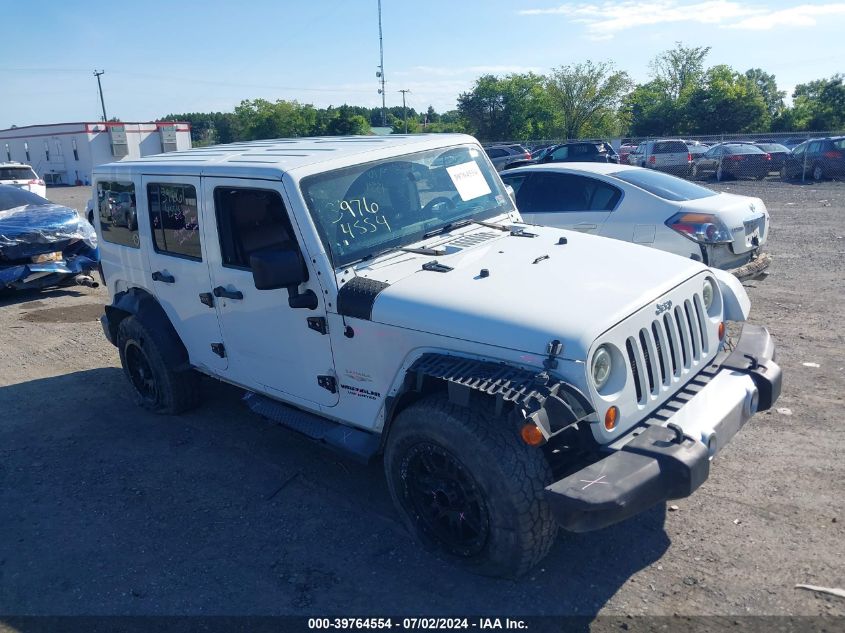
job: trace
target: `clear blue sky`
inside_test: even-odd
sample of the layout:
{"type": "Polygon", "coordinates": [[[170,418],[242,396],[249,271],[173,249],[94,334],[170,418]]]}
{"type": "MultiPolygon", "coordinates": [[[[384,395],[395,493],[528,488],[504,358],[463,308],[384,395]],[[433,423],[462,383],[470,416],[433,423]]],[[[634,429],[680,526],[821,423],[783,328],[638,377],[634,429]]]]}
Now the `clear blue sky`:
{"type": "MultiPolygon", "coordinates": [[[[242,1],[169,2],[150,0],[141,3],[113,0],[84,2],[3,3],[0,48],[0,126],[97,119],[101,113],[92,69],[106,69],[102,77],[108,114],[126,120],[147,120],[175,112],[229,110],[246,98],[293,99],[319,106],[347,104],[380,105],[375,74],[378,63],[377,0],[242,1]]],[[[708,64],[725,63],[741,70],[756,66],[775,74],[781,88],[790,91],[798,83],[845,71],[845,2],[794,0],[650,0],[611,2],[600,0],[430,0],[423,2],[382,0],[388,105],[401,105],[400,88],[410,89],[408,104],[420,109],[432,104],[439,111],[454,108],[457,95],[483,73],[538,71],[587,59],[613,61],[639,82],[648,79],[648,60],[680,39],[686,44],[712,46],[708,64]]]]}

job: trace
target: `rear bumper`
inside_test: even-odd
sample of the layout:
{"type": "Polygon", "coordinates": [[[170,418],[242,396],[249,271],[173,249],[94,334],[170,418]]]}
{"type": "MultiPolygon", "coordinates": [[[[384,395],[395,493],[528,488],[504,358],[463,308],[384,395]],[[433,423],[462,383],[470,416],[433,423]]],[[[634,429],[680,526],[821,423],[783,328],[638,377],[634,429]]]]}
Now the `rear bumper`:
{"type": "Polygon", "coordinates": [[[765,276],[771,263],[771,256],[767,253],[760,253],[753,259],[741,266],[726,270],[742,281],[751,280],[765,276]]]}
{"type": "Polygon", "coordinates": [[[756,412],[770,408],[780,395],[782,371],[774,361],[775,348],[768,331],[763,327],[746,325],[733,352],[722,356],[721,361],[705,369],[661,409],[606,449],[605,456],[586,467],[548,486],[545,490],[545,496],[558,523],[566,530],[577,532],[596,530],[619,522],[663,501],[689,496],[708,478],[711,460],[733,437],[756,412]]]}

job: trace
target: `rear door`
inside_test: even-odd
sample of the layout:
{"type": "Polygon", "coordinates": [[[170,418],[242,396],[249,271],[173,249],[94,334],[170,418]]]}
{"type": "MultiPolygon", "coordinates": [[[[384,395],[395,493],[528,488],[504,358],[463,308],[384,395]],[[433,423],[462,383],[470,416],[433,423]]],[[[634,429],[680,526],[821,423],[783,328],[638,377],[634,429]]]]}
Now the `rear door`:
{"type": "Polygon", "coordinates": [[[527,221],[534,224],[552,226],[590,233],[597,233],[621,198],[621,190],[597,179],[579,175],[546,171],[538,171],[531,174],[515,188],[517,205],[520,212],[527,221]]]}
{"type": "MultiPolygon", "coordinates": [[[[278,181],[203,178],[203,190],[208,202],[204,235],[210,255],[212,282],[210,286],[220,318],[232,380],[242,385],[311,408],[315,405],[332,406],[338,402],[337,388],[333,391],[323,387],[326,377],[334,378],[334,363],[329,336],[313,327],[326,318],[325,301],[320,299],[318,309],[290,308],[288,290],[256,290],[249,261],[252,252],[272,250],[293,244],[301,249],[301,244],[286,207],[283,185],[278,181]]],[[[302,252],[309,269],[309,281],[299,287],[301,292],[311,288],[320,298],[325,296],[307,254],[302,252]]]]}
{"type": "Polygon", "coordinates": [[[213,305],[203,302],[201,296],[210,289],[208,258],[202,233],[200,211],[204,202],[201,196],[200,179],[194,177],[144,176],[142,180],[142,190],[135,198],[137,210],[132,214],[149,222],[153,248],[147,249],[152,284],[155,294],[187,348],[192,365],[220,374],[227,366],[227,358],[219,352],[222,339],[217,313],[213,305]]]}

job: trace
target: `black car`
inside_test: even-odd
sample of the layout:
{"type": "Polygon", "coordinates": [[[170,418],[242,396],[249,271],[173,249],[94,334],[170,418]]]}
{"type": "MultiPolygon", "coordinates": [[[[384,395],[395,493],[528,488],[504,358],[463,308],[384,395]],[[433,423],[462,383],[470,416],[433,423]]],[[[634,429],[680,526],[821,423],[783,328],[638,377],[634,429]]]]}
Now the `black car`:
{"type": "Polygon", "coordinates": [[[722,143],[714,146],[694,161],[692,167],[692,178],[697,179],[713,176],[718,182],[728,178],[751,178],[762,179],[770,172],[771,156],[752,143],[722,143]]]}
{"type": "Polygon", "coordinates": [[[790,149],[779,143],[766,141],[760,141],[753,143],[759,148],[770,155],[771,159],[770,164],[770,172],[780,172],[787,157],[790,153],[790,149]]]}
{"type": "Polygon", "coordinates": [[[514,161],[506,165],[505,169],[528,165],[561,162],[596,162],[619,163],[619,158],[610,144],[604,141],[582,141],[578,142],[567,142],[552,146],[540,159],[514,161]]]}
{"type": "Polygon", "coordinates": [[[794,148],[787,157],[781,170],[781,177],[784,179],[812,177],[816,182],[826,178],[845,178],[845,136],[832,137],[808,140],[794,148]]]}

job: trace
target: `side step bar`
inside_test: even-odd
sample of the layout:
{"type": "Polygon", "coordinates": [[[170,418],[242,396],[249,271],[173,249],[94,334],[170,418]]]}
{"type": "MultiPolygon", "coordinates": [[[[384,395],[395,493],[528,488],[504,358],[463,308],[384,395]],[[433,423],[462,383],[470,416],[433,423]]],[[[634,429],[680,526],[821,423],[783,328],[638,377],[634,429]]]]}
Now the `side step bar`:
{"type": "Polygon", "coordinates": [[[299,433],[315,441],[323,443],[329,447],[351,457],[357,461],[367,464],[378,451],[381,439],[378,435],[333,422],[320,416],[297,409],[253,392],[247,392],[243,399],[251,411],[269,420],[299,433]]]}

